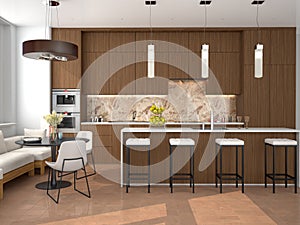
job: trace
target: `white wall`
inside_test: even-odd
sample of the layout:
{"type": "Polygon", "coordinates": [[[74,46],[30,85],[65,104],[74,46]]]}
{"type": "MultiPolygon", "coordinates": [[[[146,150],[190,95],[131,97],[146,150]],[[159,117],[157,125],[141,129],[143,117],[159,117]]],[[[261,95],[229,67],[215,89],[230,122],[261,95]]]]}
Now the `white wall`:
{"type": "Polygon", "coordinates": [[[23,134],[23,128],[40,128],[40,124],[42,117],[50,112],[50,61],[45,61],[30,59],[26,58],[22,56],[22,45],[23,41],[34,39],[45,39],[45,28],[41,27],[17,27],[17,58],[17,82],[16,86],[17,90],[17,134],[23,134]]]}

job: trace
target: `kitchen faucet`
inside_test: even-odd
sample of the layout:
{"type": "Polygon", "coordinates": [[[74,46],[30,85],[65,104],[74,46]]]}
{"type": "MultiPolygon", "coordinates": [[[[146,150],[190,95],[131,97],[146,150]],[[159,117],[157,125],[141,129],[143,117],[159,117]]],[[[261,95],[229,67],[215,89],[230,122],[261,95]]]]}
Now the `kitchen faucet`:
{"type": "Polygon", "coordinates": [[[136,116],[137,112],[135,111],[133,111],[132,116],[132,118],[133,122],[136,118],[136,116]]]}

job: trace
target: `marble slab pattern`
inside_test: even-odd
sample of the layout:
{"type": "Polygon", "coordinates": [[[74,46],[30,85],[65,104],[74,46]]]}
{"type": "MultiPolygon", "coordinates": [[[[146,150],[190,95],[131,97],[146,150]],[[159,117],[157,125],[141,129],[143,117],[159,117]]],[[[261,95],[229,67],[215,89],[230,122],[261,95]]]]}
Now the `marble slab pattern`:
{"type": "Polygon", "coordinates": [[[124,95],[106,96],[102,95],[96,96],[87,96],[87,121],[89,121],[91,116],[100,115],[104,118],[104,121],[125,121],[132,120],[133,111],[136,111],[136,117],[135,121],[148,121],[151,115],[149,109],[153,103],[159,106],[164,106],[166,110],[162,113],[168,122],[179,121],[197,121],[206,122],[210,121],[211,112],[213,112],[215,121],[228,121],[229,116],[236,116],[236,96],[232,95],[229,96],[225,95],[218,96],[208,95],[205,94],[205,81],[178,81],[169,81],[168,91],[168,95],[161,96],[135,95],[124,95]]]}

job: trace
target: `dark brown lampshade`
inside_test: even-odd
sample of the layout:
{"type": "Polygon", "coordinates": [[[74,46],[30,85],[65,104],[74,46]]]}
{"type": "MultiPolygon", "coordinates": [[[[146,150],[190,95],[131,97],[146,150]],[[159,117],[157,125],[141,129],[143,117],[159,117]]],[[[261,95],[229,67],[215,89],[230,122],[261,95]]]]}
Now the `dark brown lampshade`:
{"type": "Polygon", "coordinates": [[[39,59],[57,61],[67,61],[74,60],[78,58],[78,46],[72,43],[63,41],[53,40],[39,39],[41,40],[31,40],[23,42],[23,56],[33,59],[39,59]]]}

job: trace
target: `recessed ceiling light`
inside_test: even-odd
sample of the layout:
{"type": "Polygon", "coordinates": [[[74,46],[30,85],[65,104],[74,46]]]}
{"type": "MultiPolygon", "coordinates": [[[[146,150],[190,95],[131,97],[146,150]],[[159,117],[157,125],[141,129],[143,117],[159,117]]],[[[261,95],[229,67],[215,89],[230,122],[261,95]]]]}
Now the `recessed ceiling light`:
{"type": "Polygon", "coordinates": [[[210,5],[211,4],[211,0],[201,0],[200,3],[200,5],[210,5]]]}
{"type": "Polygon", "coordinates": [[[146,0],[148,1],[145,1],[145,5],[156,5],[156,1],[154,0],[150,1],[146,0]]]}
{"type": "Polygon", "coordinates": [[[260,5],[264,3],[266,1],[264,0],[255,0],[250,4],[256,5],[260,5]]]}

